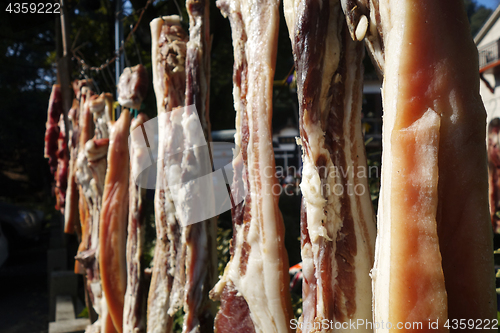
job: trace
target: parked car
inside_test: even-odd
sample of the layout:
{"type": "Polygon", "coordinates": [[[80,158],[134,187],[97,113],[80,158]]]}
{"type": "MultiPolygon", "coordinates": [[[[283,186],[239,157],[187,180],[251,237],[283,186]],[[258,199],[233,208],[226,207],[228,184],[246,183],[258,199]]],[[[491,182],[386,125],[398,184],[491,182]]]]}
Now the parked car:
{"type": "Polygon", "coordinates": [[[11,250],[13,246],[21,245],[18,243],[28,240],[37,240],[40,235],[44,214],[40,211],[14,205],[8,203],[0,202],[0,225],[3,232],[2,234],[6,237],[9,242],[11,250]]]}

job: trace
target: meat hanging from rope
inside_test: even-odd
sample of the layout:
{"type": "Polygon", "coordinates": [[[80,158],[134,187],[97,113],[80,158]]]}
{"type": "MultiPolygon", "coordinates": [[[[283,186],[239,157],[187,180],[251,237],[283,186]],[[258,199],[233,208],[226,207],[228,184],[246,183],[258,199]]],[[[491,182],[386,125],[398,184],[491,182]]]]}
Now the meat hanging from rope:
{"type": "MultiPolygon", "coordinates": [[[[213,332],[213,322],[216,310],[215,305],[209,298],[209,292],[213,287],[217,279],[217,222],[215,217],[207,220],[183,226],[183,234],[182,239],[186,248],[185,263],[185,275],[184,318],[183,333],[198,332],[213,332]]],[[[183,116],[183,122],[184,147],[189,146],[193,134],[191,125],[188,119],[194,120],[193,116],[189,116],[190,106],[194,104],[197,112],[197,118],[200,123],[205,142],[211,142],[209,110],[210,58],[210,37],[209,0],[196,1],[186,0],[186,6],[189,18],[189,42],[187,43],[185,68],[186,74],[186,83],[185,108],[183,116]]],[[[196,153],[189,149],[185,149],[183,159],[181,163],[183,184],[184,188],[190,188],[184,196],[177,194],[177,207],[181,207],[197,195],[211,196],[207,193],[201,193],[204,189],[196,190],[196,180],[191,180],[189,174],[192,169],[203,170],[212,170],[212,165],[209,155],[200,152],[196,153]]],[[[204,210],[203,206],[213,204],[210,200],[204,199],[203,204],[196,208],[199,213],[204,210]]],[[[205,151],[208,154],[208,144],[205,151]]]]}
{"type": "MultiPolygon", "coordinates": [[[[375,218],[368,186],[366,154],[361,126],[361,115],[363,76],[363,43],[352,41],[338,0],[313,1],[305,0],[297,2],[284,0],[284,10],[294,54],[300,114],[300,128],[303,166],[301,188],[303,199],[301,219],[301,236],[303,279],[303,299],[302,332],[317,332],[318,325],[327,320],[332,328],[337,323],[371,321],[372,314],[370,270],[373,266],[376,229],[375,218]]],[[[361,331],[372,331],[367,327],[357,328],[361,331]]]]}
{"type": "Polygon", "coordinates": [[[68,184],[69,152],[67,146],[67,130],[64,123],[64,116],[65,115],[61,114],[58,124],[59,130],[59,135],[57,140],[57,144],[58,148],[56,153],[57,161],[57,167],[56,171],[54,175],[55,181],[55,186],[54,191],[56,199],[56,209],[60,211],[63,214],[65,214],[65,206],[66,192],[68,184]]]}
{"type": "Polygon", "coordinates": [[[63,112],[61,89],[59,85],[53,85],[52,90],[50,97],[48,111],[48,115],[46,125],[45,140],[44,157],[49,159],[49,164],[52,175],[57,171],[57,162],[58,140],[60,131],[59,124],[60,117],[63,112]]]}
{"type": "Polygon", "coordinates": [[[106,300],[108,310],[116,330],[120,333],[122,332],[125,292],[127,284],[126,253],[129,189],[129,151],[128,140],[130,129],[130,115],[128,110],[123,110],[118,120],[110,126],[109,151],[107,156],[108,160],[102,200],[102,208],[100,213],[99,238],[99,262],[103,292],[106,300]]]}
{"type": "Polygon", "coordinates": [[[76,259],[80,261],[85,268],[87,280],[87,289],[95,311],[100,317],[89,329],[113,330],[114,325],[109,326],[110,320],[106,300],[103,293],[99,261],[101,256],[113,256],[113,253],[100,253],[99,239],[100,217],[102,206],[102,200],[107,163],[107,158],[109,143],[109,128],[111,124],[113,103],[111,94],[105,93],[98,96],[93,94],[89,89],[84,87],[81,94],[85,94],[83,107],[80,111],[80,149],[77,161],[77,179],[81,190],[80,196],[84,201],[79,205],[83,208],[80,215],[82,234],[82,239],[76,259]]]}
{"type": "Polygon", "coordinates": [[[185,250],[182,245],[181,232],[181,226],[176,216],[175,208],[167,182],[168,168],[166,156],[171,153],[170,148],[174,143],[175,134],[166,128],[171,125],[170,119],[173,109],[184,105],[186,83],[185,64],[187,36],[180,24],[180,16],[168,16],[153,20],[150,24],[152,37],[152,54],[153,84],[157,102],[158,114],[158,145],[157,176],[155,194],[155,207],[156,241],[151,282],[148,298],[147,315],[147,332],[171,332],[173,323],[173,316],[182,304],[184,294],[185,272],[185,250]]]}
{"type": "Polygon", "coordinates": [[[355,19],[348,21],[351,31],[365,31],[369,40],[378,42],[380,54],[371,57],[383,57],[383,106],[384,110],[382,172],[382,181],[379,205],[378,232],[373,273],[374,299],[374,322],[426,322],[439,320],[439,331],[449,331],[444,325],[447,320],[476,320],[496,318],[495,285],[493,269],[491,226],[489,222],[485,134],[485,111],[479,92],[478,53],[470,34],[463,3],[458,0],[413,0],[397,1],[385,0],[365,2],[342,0],[344,10],[355,19]],[[370,27],[361,26],[361,17],[370,18],[370,27]]]}
{"type": "Polygon", "coordinates": [[[68,113],[68,118],[70,126],[68,133],[68,147],[70,156],[69,158],[67,182],[67,188],[65,200],[64,220],[65,218],[64,232],[70,234],[76,233],[80,239],[81,237],[81,231],[79,223],[78,206],[79,199],[78,188],[76,182],[76,160],[78,155],[79,141],[79,128],[78,121],[80,105],[79,100],[75,98],[73,101],[72,107],[68,113]]]}
{"type": "Polygon", "coordinates": [[[233,208],[232,214],[233,224],[233,236],[230,260],[225,269],[224,274],[212,291],[212,298],[220,299],[221,305],[215,320],[215,331],[220,333],[229,332],[291,332],[290,321],[293,317],[289,292],[288,259],[284,244],[284,227],[282,217],[278,207],[278,197],[272,189],[277,182],[272,142],[271,124],[272,114],[272,91],[276,57],[279,17],[279,1],[271,0],[258,1],[250,0],[221,0],[216,3],[223,15],[228,17],[231,25],[234,54],[233,79],[233,94],[236,113],[236,125],[235,144],[240,147],[241,153],[233,159],[234,178],[232,189],[233,198],[245,197],[244,201],[233,208]]]}
{"type": "Polygon", "coordinates": [[[67,184],[67,180],[69,159],[66,141],[66,134],[67,130],[64,125],[63,114],[63,109],[61,89],[59,85],[53,85],[49,103],[46,126],[45,139],[44,157],[49,159],[50,170],[54,177],[54,194],[56,198],[56,209],[61,211],[64,215],[67,184]]]}

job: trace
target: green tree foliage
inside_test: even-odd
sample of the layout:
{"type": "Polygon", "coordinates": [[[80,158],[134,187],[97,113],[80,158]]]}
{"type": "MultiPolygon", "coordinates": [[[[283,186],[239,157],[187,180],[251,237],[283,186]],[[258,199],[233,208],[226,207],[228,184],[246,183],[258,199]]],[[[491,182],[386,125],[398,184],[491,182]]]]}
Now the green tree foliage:
{"type": "Polygon", "coordinates": [[[473,0],[464,0],[465,7],[469,21],[470,25],[471,31],[472,36],[475,36],[492,13],[492,10],[483,6],[484,5],[478,5],[477,1],[473,0]]]}
{"type": "Polygon", "coordinates": [[[2,5],[0,21],[0,96],[2,102],[2,109],[0,113],[0,176],[0,199],[24,199],[33,195],[33,191],[39,193],[46,183],[44,181],[48,172],[47,164],[43,159],[44,137],[46,116],[46,112],[51,86],[54,81],[54,70],[50,55],[54,48],[54,20],[49,18],[49,22],[40,22],[39,24],[19,26],[14,24],[16,18],[5,12],[2,5]]]}

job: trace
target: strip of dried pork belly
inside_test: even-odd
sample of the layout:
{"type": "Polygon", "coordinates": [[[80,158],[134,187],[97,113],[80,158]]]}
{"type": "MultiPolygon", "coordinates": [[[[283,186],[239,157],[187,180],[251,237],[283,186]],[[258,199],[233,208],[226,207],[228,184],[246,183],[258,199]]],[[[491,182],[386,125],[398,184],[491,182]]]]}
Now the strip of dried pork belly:
{"type": "Polygon", "coordinates": [[[126,251],[127,279],[127,284],[124,302],[123,325],[123,332],[128,333],[143,333],[146,329],[146,317],[147,285],[142,259],[144,251],[145,233],[145,218],[143,208],[146,193],[146,189],[140,187],[137,179],[148,175],[141,174],[141,167],[145,160],[150,158],[147,145],[143,136],[144,124],[149,118],[145,115],[140,113],[137,118],[132,120],[131,124],[129,141],[130,163],[129,194],[129,208],[126,251]]]}
{"type": "Polygon", "coordinates": [[[68,118],[70,126],[68,141],[70,156],[68,168],[68,185],[66,193],[64,215],[65,221],[64,232],[70,234],[76,233],[80,239],[81,237],[81,231],[79,223],[78,206],[79,199],[78,188],[76,181],[76,161],[78,156],[79,142],[79,124],[78,122],[80,106],[79,100],[75,98],[73,101],[72,107],[68,113],[68,118]]]}
{"type": "Polygon", "coordinates": [[[122,332],[124,300],[127,282],[126,257],[126,248],[129,194],[129,150],[128,141],[130,129],[130,112],[125,108],[116,122],[110,126],[110,130],[108,159],[102,202],[99,230],[99,262],[102,286],[110,316],[117,331],[122,332]]]}
{"type": "MultiPolygon", "coordinates": [[[[211,171],[211,165],[208,153],[208,146],[201,147],[196,151],[192,149],[192,128],[191,121],[196,119],[200,122],[204,136],[197,134],[207,142],[211,142],[209,111],[210,56],[209,0],[186,0],[186,6],[189,17],[189,41],[186,46],[186,85],[185,106],[183,120],[184,145],[183,168],[183,179],[190,179],[187,183],[188,191],[181,191],[187,196],[177,195],[177,207],[190,202],[192,195],[204,197],[197,209],[201,214],[204,205],[213,203],[205,197],[211,194],[195,188],[198,182],[189,176],[192,169],[211,171]],[[189,111],[194,110],[188,106],[195,104],[198,117],[189,116],[189,111]]],[[[183,239],[186,250],[185,264],[186,268],[183,333],[205,332],[212,332],[215,313],[215,303],[209,299],[209,292],[217,281],[217,223],[215,217],[211,219],[183,226],[183,239]]]]}
{"type": "MultiPolygon", "coordinates": [[[[362,86],[363,82],[363,43],[352,41],[338,0],[308,1],[285,0],[284,7],[295,59],[300,115],[300,141],[303,151],[303,176],[301,186],[303,197],[303,211],[301,215],[301,236],[303,267],[303,303],[302,332],[330,332],[336,323],[371,321],[371,280],[369,274],[373,265],[375,240],[375,219],[367,179],[367,164],[361,125],[362,86]],[[328,322],[328,328],[320,324],[328,322]]],[[[351,331],[347,328],[333,330],[338,332],[351,331]]],[[[366,327],[357,327],[362,331],[371,331],[366,327]]]]}
{"type": "Polygon", "coordinates": [[[289,292],[288,261],[284,243],[284,225],[278,206],[279,197],[273,193],[272,188],[277,183],[271,132],[272,106],[272,90],[276,56],[279,18],[279,0],[221,0],[216,3],[224,15],[230,19],[234,51],[233,93],[236,112],[236,129],[235,142],[242,152],[233,160],[234,176],[232,196],[238,199],[244,189],[247,193],[244,201],[233,208],[233,236],[230,260],[221,279],[212,291],[212,297],[221,300],[221,306],[215,320],[215,330],[220,333],[229,332],[291,332],[290,321],[293,317],[289,292]]]}
{"type": "MultiPolygon", "coordinates": [[[[378,12],[363,13],[369,17],[380,17],[381,27],[370,27],[369,31],[377,31],[384,46],[385,58],[383,92],[384,121],[383,130],[382,182],[379,211],[375,266],[373,272],[375,322],[421,322],[426,323],[439,320],[439,331],[448,331],[444,326],[447,319],[496,319],[495,283],[493,269],[491,226],[488,211],[488,191],[485,140],[485,111],[479,92],[478,54],[472,39],[462,2],[458,0],[406,0],[402,1],[382,0],[378,2],[378,12]]],[[[356,9],[357,2],[345,1],[344,8],[356,9]]],[[[376,332],[390,331],[382,328],[376,332]]]]}
{"type": "Polygon", "coordinates": [[[173,316],[182,304],[184,294],[185,274],[185,249],[182,245],[181,234],[181,226],[175,214],[175,208],[167,182],[168,168],[165,157],[172,152],[172,147],[178,144],[175,139],[176,135],[171,130],[171,110],[184,105],[186,84],[185,65],[187,35],[181,26],[179,16],[174,15],[155,19],[150,24],[152,36],[152,51],[153,85],[157,101],[158,115],[158,139],[157,181],[155,193],[155,219],[157,238],[154,256],[151,285],[148,297],[147,324],[147,332],[171,332],[173,323],[173,316]]]}

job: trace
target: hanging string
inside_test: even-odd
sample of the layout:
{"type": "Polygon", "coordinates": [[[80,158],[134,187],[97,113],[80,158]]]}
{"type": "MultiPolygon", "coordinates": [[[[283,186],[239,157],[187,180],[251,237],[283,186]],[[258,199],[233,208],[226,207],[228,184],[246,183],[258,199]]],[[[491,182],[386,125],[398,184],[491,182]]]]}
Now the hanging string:
{"type": "MultiPolygon", "coordinates": [[[[128,59],[126,50],[124,48],[124,52],[123,52],[125,59],[126,67],[131,67],[130,64],[129,60],[128,59]]],[[[122,47],[124,46],[124,42],[122,40],[122,47]]]]}
{"type": "Polygon", "coordinates": [[[97,71],[98,73],[100,72],[103,77],[106,84],[108,88],[108,91],[113,91],[112,87],[108,81],[104,72],[105,71],[100,70],[102,71],[97,71]]]}
{"type": "Polygon", "coordinates": [[[109,70],[109,66],[104,67],[106,68],[109,75],[111,79],[112,87],[116,87],[116,84],[110,69],[109,70]]]}
{"type": "MultiPolygon", "coordinates": [[[[131,39],[134,33],[137,29],[140,23],[145,12],[153,0],[148,0],[145,6],[137,12],[140,12],[139,17],[133,28],[125,39],[118,51],[112,58],[107,60],[99,66],[91,66],[86,63],[82,58],[81,53],[76,51],[77,49],[72,49],[73,57],[80,63],[82,67],[91,71],[101,71],[106,68],[110,65],[115,62],[118,57],[124,52],[124,47],[127,42],[131,39]],[[79,57],[78,53],[80,54],[79,57]]],[[[77,48],[81,48],[83,44],[77,48]]],[[[177,7],[179,5],[176,3],[177,7]]]]}
{"type": "MultiPolygon", "coordinates": [[[[133,32],[132,34],[132,40],[136,50],[137,55],[139,59],[139,63],[142,65],[143,65],[141,55],[135,38],[135,34],[133,32]]],[[[133,29],[133,25],[131,23],[130,28],[131,29],[133,29]]]]}
{"type": "Polygon", "coordinates": [[[96,89],[97,93],[100,95],[101,92],[97,82],[94,78],[91,71],[89,71],[89,75],[92,80],[92,83],[96,89]]]}

